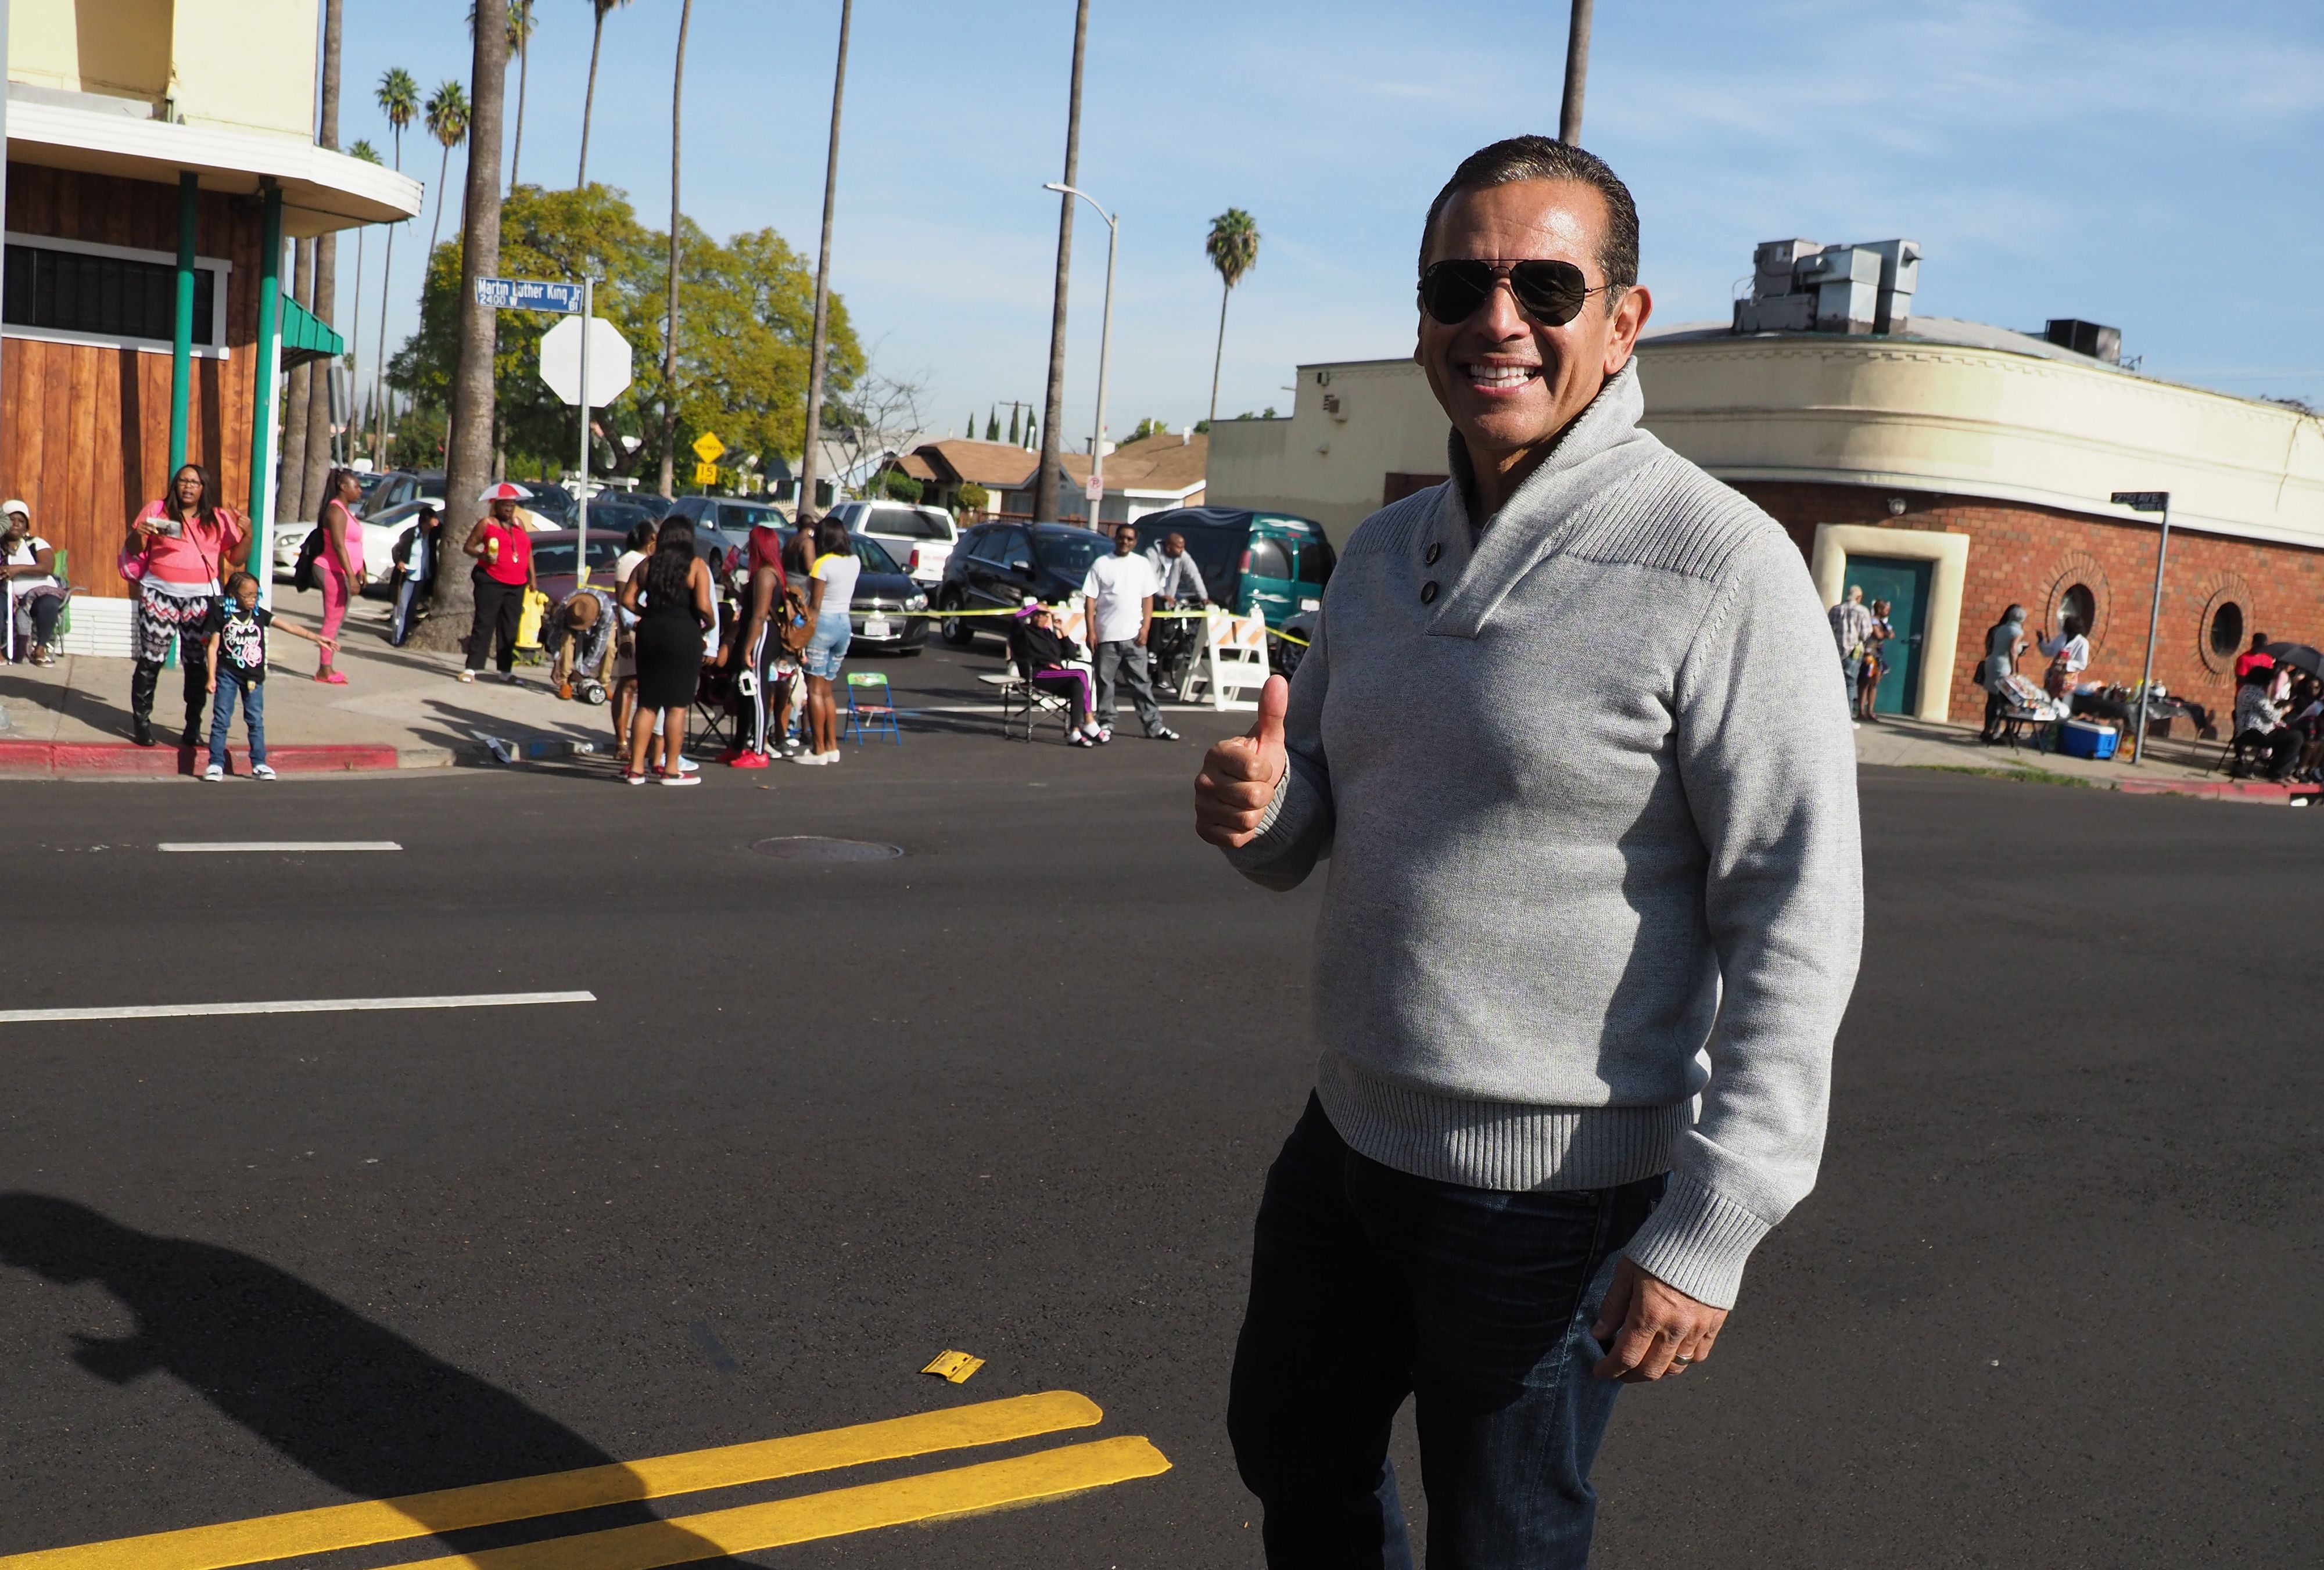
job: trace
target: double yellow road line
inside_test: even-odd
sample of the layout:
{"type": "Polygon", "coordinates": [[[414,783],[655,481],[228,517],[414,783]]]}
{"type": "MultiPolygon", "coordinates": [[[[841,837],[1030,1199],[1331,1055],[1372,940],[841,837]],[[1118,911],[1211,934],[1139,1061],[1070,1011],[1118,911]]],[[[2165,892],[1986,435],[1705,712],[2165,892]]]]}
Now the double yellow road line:
{"type": "MultiPolygon", "coordinates": [[[[1093,1426],[1103,1417],[1098,1406],[1074,1391],[1050,1391],[824,1431],[383,1500],[371,1501],[0,1557],[2,1570],[217,1570],[938,1453],[1093,1426]]],[[[401,1565],[398,1570],[641,1570],[1051,1499],[1164,1473],[1170,1464],[1145,1437],[1131,1436],[1084,1443],[911,1477],[401,1565]]]]}

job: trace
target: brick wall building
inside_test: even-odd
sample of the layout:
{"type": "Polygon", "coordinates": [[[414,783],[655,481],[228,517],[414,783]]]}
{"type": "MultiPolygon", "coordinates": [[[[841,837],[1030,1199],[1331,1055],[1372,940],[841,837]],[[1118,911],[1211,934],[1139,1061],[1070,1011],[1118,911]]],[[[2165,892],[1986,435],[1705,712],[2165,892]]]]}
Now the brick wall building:
{"type": "MultiPolygon", "coordinates": [[[[2172,534],[2155,648],[2155,680],[2208,706],[2227,696],[2230,661],[2255,630],[2324,647],[2324,422],[2299,408],[2163,381],[2067,344],[1972,322],[1913,316],[1901,331],[1740,331],[1731,323],[1650,328],[1636,349],[1648,431],[1776,516],[1802,548],[1827,604],[1868,576],[1912,590],[1915,642],[1879,692],[1881,706],[1933,720],[1976,720],[1984,697],[1967,677],[1987,630],[2012,601],[2028,606],[2030,627],[2056,629],[2070,595],[2090,618],[2091,680],[2135,683],[2144,663],[2159,531],[2157,518],[2110,503],[2114,491],[2169,492],[2172,534]]],[[[1220,505],[1260,506],[1323,521],[1337,544],[1372,510],[1442,479],[1448,427],[1417,366],[1408,360],[1302,364],[1293,414],[1283,419],[1223,422],[1213,432],[1211,498],[1220,505]]]]}
{"type": "MultiPolygon", "coordinates": [[[[2084,590],[2091,620],[2089,679],[2135,684],[2143,667],[2156,562],[2158,526],[1959,494],[1903,493],[1905,511],[1891,516],[1889,490],[1825,483],[1737,481],[1737,487],[1781,522],[1811,559],[1819,525],[1839,524],[1962,535],[1969,539],[1959,640],[1950,675],[1950,709],[1955,716],[1977,713],[1984,698],[1969,674],[1983,633],[2012,601],[2027,606],[2029,629],[2059,627],[2071,590],[2084,590]]],[[[2324,635],[2324,550],[2211,535],[2173,528],[2161,615],[2155,630],[2154,680],[2209,707],[2229,697],[2233,658],[2255,630],[2310,642],[2324,635]]]]}

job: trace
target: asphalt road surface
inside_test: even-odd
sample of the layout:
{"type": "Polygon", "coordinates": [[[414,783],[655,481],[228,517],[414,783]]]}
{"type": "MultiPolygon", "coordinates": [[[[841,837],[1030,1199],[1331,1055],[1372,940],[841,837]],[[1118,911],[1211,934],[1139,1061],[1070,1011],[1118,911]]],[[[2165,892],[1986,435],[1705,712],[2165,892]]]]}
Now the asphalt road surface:
{"type": "MultiPolygon", "coordinates": [[[[976,717],[935,714],[833,768],[712,774],[698,790],[623,789],[588,765],[340,781],[5,785],[5,1009],[586,990],[596,1001],[490,1008],[0,1024],[0,1556],[819,1431],[1047,1391],[1077,1391],[1103,1410],[1094,1426],[507,1525],[482,1524],[296,1560],[349,1570],[862,1486],[1142,1435],[1170,1467],[1055,1501],[741,1555],[764,1566],[1250,1566],[1261,1557],[1221,1416],[1260,1177],[1309,1087],[1307,959],[1316,890],[1276,896],[1240,883],[1186,826],[1198,741],[1231,727],[1195,716],[1177,746],[1125,736],[1095,755],[1000,742],[976,717]],[[396,852],[171,854],[161,841],[392,839],[396,852]],[[752,844],[791,834],[887,842],[900,858],[838,864],[778,859],[752,844]],[[959,1386],[918,1372],[947,1348],[986,1360],[959,1386]]],[[[1867,770],[1869,945],[1841,1044],[1830,1149],[1820,1189],[1758,1253],[1715,1362],[1668,1386],[1627,1392],[1599,1468],[1604,1565],[2313,1565],[2319,1538],[2319,1059],[2313,1023],[2324,814],[1867,770]]],[[[909,669],[931,691],[959,675],[936,654],[909,669]]]]}

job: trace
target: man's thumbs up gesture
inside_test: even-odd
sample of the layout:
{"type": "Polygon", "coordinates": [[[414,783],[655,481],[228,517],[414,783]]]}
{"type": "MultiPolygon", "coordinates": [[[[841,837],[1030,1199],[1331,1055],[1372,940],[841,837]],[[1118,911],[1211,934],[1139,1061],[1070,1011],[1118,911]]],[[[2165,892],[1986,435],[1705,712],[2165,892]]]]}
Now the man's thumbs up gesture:
{"type": "Polygon", "coordinates": [[[1263,686],[1255,723],[1245,736],[1224,739],[1209,748],[1196,782],[1196,825],[1199,837],[1222,848],[1239,849],[1252,840],[1287,767],[1283,722],[1287,706],[1288,683],[1280,675],[1274,675],[1263,686]]]}

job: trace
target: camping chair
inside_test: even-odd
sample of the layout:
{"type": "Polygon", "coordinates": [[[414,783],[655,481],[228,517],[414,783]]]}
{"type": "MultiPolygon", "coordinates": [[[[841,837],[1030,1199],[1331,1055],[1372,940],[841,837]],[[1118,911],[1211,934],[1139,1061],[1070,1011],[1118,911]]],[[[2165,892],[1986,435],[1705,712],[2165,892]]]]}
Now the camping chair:
{"type": "Polygon", "coordinates": [[[848,701],[846,735],[861,746],[866,734],[878,734],[883,727],[893,742],[900,748],[900,734],[889,677],[884,672],[848,672],[845,676],[848,701]],[[869,696],[876,688],[878,702],[859,700],[859,691],[869,696]]]}
{"type": "MultiPolygon", "coordinates": [[[[64,589],[64,600],[54,629],[59,644],[71,630],[71,600],[84,591],[69,583],[69,553],[66,547],[53,547],[52,575],[64,589]]],[[[16,625],[19,594],[14,580],[8,580],[5,599],[5,657],[12,662],[20,657],[16,625]]]]}
{"type": "Polygon", "coordinates": [[[732,672],[715,666],[704,665],[699,674],[692,709],[693,720],[689,745],[706,749],[730,750],[735,740],[730,733],[733,724],[732,702],[732,672]]]}

